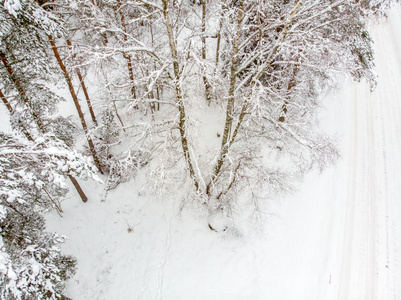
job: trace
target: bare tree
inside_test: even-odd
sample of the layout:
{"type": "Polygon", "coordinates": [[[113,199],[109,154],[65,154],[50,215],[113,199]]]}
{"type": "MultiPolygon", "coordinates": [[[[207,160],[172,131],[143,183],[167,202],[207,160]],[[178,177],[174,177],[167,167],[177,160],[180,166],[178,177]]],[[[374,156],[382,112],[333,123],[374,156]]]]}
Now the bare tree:
{"type": "Polygon", "coordinates": [[[347,74],[358,80],[365,78],[374,85],[372,43],[364,22],[370,15],[381,15],[392,1],[336,1],[298,0],[250,1],[202,0],[195,6],[195,1],[137,0],[126,2],[110,1],[101,6],[86,0],[80,0],[72,14],[85,29],[76,38],[86,37],[76,49],[80,60],[89,67],[100,65],[111,73],[107,85],[109,102],[120,106],[122,114],[133,116],[120,122],[128,140],[126,149],[143,153],[161,163],[154,163],[164,180],[171,180],[163,172],[183,169],[182,162],[200,203],[213,210],[223,207],[233,212],[240,191],[249,195],[248,205],[255,205],[256,188],[266,183],[274,193],[289,190],[293,179],[315,167],[321,169],[335,161],[338,153],[330,138],[316,129],[316,113],[323,104],[321,95],[333,87],[333,78],[342,74],[347,74]],[[220,124],[220,119],[224,119],[223,127],[215,129],[219,144],[205,145],[196,136],[199,124],[207,122],[220,124]],[[114,68],[129,67],[126,81],[114,68]],[[215,38],[216,43],[208,43],[207,38],[215,38]],[[213,109],[215,116],[204,116],[213,109]],[[156,111],[155,104],[162,107],[156,111]]]}

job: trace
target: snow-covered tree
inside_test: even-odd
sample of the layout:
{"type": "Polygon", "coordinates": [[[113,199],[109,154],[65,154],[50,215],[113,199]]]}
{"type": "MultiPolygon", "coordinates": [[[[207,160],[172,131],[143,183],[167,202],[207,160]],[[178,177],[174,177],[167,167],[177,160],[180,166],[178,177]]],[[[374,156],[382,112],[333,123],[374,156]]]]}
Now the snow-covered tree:
{"type": "Polygon", "coordinates": [[[94,167],[82,155],[70,150],[66,144],[53,136],[45,135],[34,142],[19,140],[7,135],[0,134],[0,277],[0,299],[60,299],[65,286],[65,281],[73,275],[76,262],[74,258],[62,255],[58,246],[66,238],[54,233],[44,233],[45,223],[41,213],[51,208],[61,209],[57,200],[67,192],[65,177],[72,176],[91,177],[96,179],[94,167]]]}
{"type": "Polygon", "coordinates": [[[66,142],[72,144],[75,127],[69,119],[56,116],[57,106],[63,99],[53,92],[49,83],[56,85],[60,78],[54,63],[49,57],[49,47],[47,34],[59,32],[59,23],[56,18],[51,15],[42,12],[41,8],[35,5],[34,1],[24,1],[21,6],[15,4],[19,2],[6,1],[5,7],[0,6],[0,17],[2,21],[0,27],[0,67],[1,89],[13,109],[11,120],[14,129],[19,131],[23,128],[30,131],[33,137],[49,132],[56,134],[66,142]],[[13,13],[8,12],[14,7],[13,13]]]}
{"type": "Polygon", "coordinates": [[[338,76],[349,76],[357,80],[367,79],[374,88],[373,55],[366,20],[372,16],[381,16],[393,1],[313,0],[280,0],[268,1],[230,0],[188,1],[152,0],[114,1],[60,0],[54,6],[55,14],[69,11],[67,27],[71,28],[72,47],[69,56],[101,77],[108,112],[112,107],[121,126],[115,133],[120,136],[107,144],[107,157],[119,157],[120,153],[113,152],[113,142],[135,157],[141,157],[149,167],[157,185],[161,187],[184,182],[171,178],[181,172],[184,165],[198,202],[212,211],[226,209],[228,215],[233,214],[238,205],[257,208],[259,198],[269,197],[291,188],[291,183],[312,168],[322,169],[336,160],[338,153],[330,138],[316,129],[316,118],[324,93],[334,87],[338,76]],[[203,139],[206,123],[216,124],[212,134],[203,139]]]}
{"type": "MultiPolygon", "coordinates": [[[[73,85],[69,73],[65,67],[59,53],[54,39],[65,34],[61,20],[49,9],[45,9],[39,6],[39,2],[32,0],[23,2],[18,9],[11,13],[2,7],[0,13],[5,21],[1,26],[0,57],[0,75],[4,82],[2,89],[8,100],[15,109],[11,118],[15,129],[28,128],[36,128],[36,134],[43,134],[50,131],[62,138],[71,145],[74,139],[75,127],[69,119],[55,116],[58,103],[65,100],[52,91],[51,87],[60,86],[60,78],[64,75],[79,115],[81,123],[88,141],[90,151],[97,167],[101,170],[93,143],[73,85]]],[[[85,88],[86,101],[91,104],[81,73],[77,70],[81,86],[85,88]]],[[[90,110],[93,120],[97,123],[91,105],[90,110]]]]}
{"type": "MultiPolygon", "coordinates": [[[[237,205],[238,193],[248,190],[249,204],[254,206],[257,187],[267,186],[273,191],[285,190],[290,181],[315,166],[321,169],[325,166],[334,162],[338,153],[328,137],[316,131],[316,113],[321,104],[322,95],[330,88],[339,75],[349,75],[358,80],[365,77],[374,87],[373,57],[370,38],[365,23],[368,16],[381,14],[391,1],[288,1],[209,1],[210,12],[206,12],[209,21],[208,36],[220,37],[218,55],[200,63],[196,52],[179,51],[179,46],[196,48],[198,35],[188,35],[184,29],[193,28],[191,17],[180,18],[185,2],[175,5],[172,1],[164,0],[158,3],[147,1],[151,11],[160,10],[163,14],[170,48],[172,76],[176,93],[176,106],[179,113],[178,127],[187,168],[197,190],[206,195],[205,203],[213,208],[230,210],[237,205]],[[188,113],[191,99],[185,95],[193,82],[190,77],[197,75],[192,72],[186,72],[191,67],[202,72],[199,81],[205,77],[215,94],[216,102],[224,104],[226,119],[222,133],[221,146],[212,162],[213,170],[207,168],[197,169],[198,158],[195,145],[191,150],[191,135],[187,124],[191,117],[188,113]],[[208,72],[202,65],[212,65],[215,58],[218,63],[216,69],[208,72]],[[219,24],[218,32],[212,24],[219,24]]],[[[197,10],[199,16],[203,6],[197,10]]],[[[207,89],[204,97],[208,100],[207,89]]]]}
{"type": "MultiPolygon", "coordinates": [[[[148,148],[132,147],[130,139],[125,139],[126,132],[124,117],[118,112],[122,109],[125,114],[130,113],[132,118],[142,123],[137,132],[144,128],[148,131],[154,126],[148,127],[148,122],[160,106],[160,97],[161,91],[159,79],[150,90],[147,84],[152,81],[157,74],[160,64],[155,57],[148,53],[151,49],[144,46],[141,40],[145,35],[151,38],[153,29],[151,24],[147,19],[143,18],[137,7],[129,5],[124,1],[81,1],[57,1],[45,4],[54,5],[53,13],[65,21],[65,38],[69,47],[58,47],[60,55],[63,59],[66,68],[72,75],[78,69],[92,76],[97,76],[99,83],[96,87],[96,106],[102,108],[99,113],[98,126],[91,130],[94,143],[101,167],[109,176],[109,187],[113,187],[116,183],[128,178],[128,170],[135,170],[140,166],[146,164],[148,148]],[[111,150],[112,145],[124,143],[123,151],[115,152],[111,150]]],[[[63,41],[59,40],[58,44],[62,46],[63,41]]],[[[143,136],[150,137],[147,131],[143,136]]]]}

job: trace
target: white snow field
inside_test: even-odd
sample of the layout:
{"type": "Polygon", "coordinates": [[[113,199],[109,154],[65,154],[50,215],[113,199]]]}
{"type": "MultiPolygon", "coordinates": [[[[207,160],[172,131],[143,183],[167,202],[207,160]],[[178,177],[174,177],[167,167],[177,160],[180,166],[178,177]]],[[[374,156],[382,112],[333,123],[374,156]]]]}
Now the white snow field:
{"type": "Polygon", "coordinates": [[[78,260],[78,271],[70,282],[66,294],[74,300],[101,299],[113,300],[148,299],[182,300],[259,299],[283,300],[378,299],[388,300],[401,299],[401,9],[397,5],[390,14],[390,18],[372,29],[376,51],[376,62],[379,81],[377,89],[372,93],[366,83],[353,83],[329,99],[327,108],[322,117],[322,126],[338,136],[342,156],[335,167],[328,169],[322,174],[312,174],[306,177],[299,191],[280,202],[272,200],[270,207],[272,216],[266,222],[263,235],[254,234],[237,239],[224,237],[208,229],[206,217],[197,217],[186,212],[179,213],[180,195],[163,200],[156,200],[141,187],[141,179],[137,178],[110,192],[106,202],[101,202],[103,187],[92,182],[81,183],[89,196],[89,202],[84,204],[73,194],[63,202],[64,215],[62,219],[55,214],[48,215],[48,228],[70,237],[63,247],[64,252],[75,256],[78,260]]]}

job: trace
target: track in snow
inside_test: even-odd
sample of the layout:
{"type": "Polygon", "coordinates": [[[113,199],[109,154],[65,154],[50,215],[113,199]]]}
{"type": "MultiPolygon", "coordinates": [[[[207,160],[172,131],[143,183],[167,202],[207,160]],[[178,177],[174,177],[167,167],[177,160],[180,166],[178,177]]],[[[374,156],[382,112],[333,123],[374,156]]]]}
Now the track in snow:
{"type": "Polygon", "coordinates": [[[349,95],[352,120],[349,125],[348,149],[344,156],[348,166],[347,207],[344,225],[344,242],[338,299],[361,299],[365,300],[384,299],[401,299],[400,239],[401,233],[401,127],[401,10],[396,6],[389,19],[379,28],[373,30],[372,34],[375,41],[377,70],[379,77],[379,85],[374,93],[370,93],[366,84],[353,85],[349,95]]]}

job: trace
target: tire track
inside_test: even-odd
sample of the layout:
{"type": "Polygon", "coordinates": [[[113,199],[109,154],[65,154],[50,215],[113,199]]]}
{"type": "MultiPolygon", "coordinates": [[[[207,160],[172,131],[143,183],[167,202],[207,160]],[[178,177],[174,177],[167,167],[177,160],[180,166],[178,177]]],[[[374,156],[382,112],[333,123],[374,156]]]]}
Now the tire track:
{"type": "Polygon", "coordinates": [[[347,199],[346,203],[347,213],[345,221],[340,285],[337,300],[392,300],[401,299],[401,256],[400,252],[401,242],[401,185],[401,137],[401,50],[398,45],[401,41],[401,31],[395,34],[394,29],[401,30],[401,9],[398,8],[398,18],[390,17],[390,21],[381,25],[380,29],[373,29],[373,36],[377,46],[377,61],[379,77],[379,85],[377,91],[373,93],[368,93],[366,85],[354,85],[351,93],[347,97],[351,102],[353,120],[350,124],[351,133],[348,141],[349,149],[345,154],[345,158],[348,165],[348,176],[347,199]]]}

